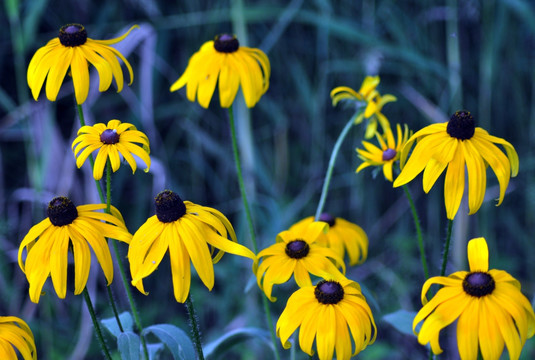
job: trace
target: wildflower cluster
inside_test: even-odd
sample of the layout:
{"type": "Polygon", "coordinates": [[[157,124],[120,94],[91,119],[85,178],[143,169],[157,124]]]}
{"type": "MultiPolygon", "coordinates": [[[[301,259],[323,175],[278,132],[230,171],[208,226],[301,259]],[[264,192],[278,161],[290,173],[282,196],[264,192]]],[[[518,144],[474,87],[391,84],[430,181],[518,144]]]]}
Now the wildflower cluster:
{"type": "MultiPolygon", "coordinates": [[[[262,251],[258,249],[237,147],[232,106],[240,88],[247,108],[253,108],[270,88],[271,63],[263,50],[242,46],[235,35],[222,34],[204,43],[190,59],[183,74],[170,86],[171,93],[185,87],[187,99],[208,109],[216,92],[220,107],[228,110],[237,175],[253,250],[240,243],[232,224],[221,211],[182,199],[176,192],[162,189],[154,198],[154,211],[135,232],[130,232],[119,209],[111,204],[112,175],[126,162],[134,174],[140,164],[148,174],[151,166],[150,137],[133,124],[114,119],[105,123],[85,124],[83,106],[90,94],[89,64],[98,71],[100,92],[106,91],[114,80],[118,92],[123,91],[124,81],[120,59],[128,70],[131,85],[134,71],[122,53],[110,46],[126,39],[136,24],[120,37],[109,40],[92,40],[83,24],[67,24],[60,29],[58,36],[36,51],[27,68],[27,83],[36,102],[44,85],[47,100],[55,101],[69,73],[80,118],[80,126],[71,147],[76,168],[89,165],[101,200],[98,204],[75,205],[68,196],[56,196],[48,204],[45,218],[31,228],[19,244],[18,263],[28,282],[30,301],[40,303],[49,276],[59,299],[66,299],[69,258],[73,259],[75,295],[83,294],[106,359],[112,359],[86,288],[94,254],[109,286],[114,281],[114,264],[108,242],[112,245],[137,330],[123,330],[112,294],[108,292],[118,327],[127,337],[135,339],[145,358],[150,358],[144,330],[130,292],[135,287],[141,294],[149,295],[143,282],[157,270],[168,255],[174,299],[187,305],[197,357],[203,359],[203,349],[191,298],[192,267],[209,292],[214,288],[216,276],[214,265],[227,253],[251,260],[252,273],[260,290],[277,360],[277,347],[290,348],[292,334],[299,330],[298,341],[302,351],[321,360],[348,360],[375,342],[378,332],[375,318],[359,283],[351,278],[349,268],[365,263],[369,253],[369,236],[359,225],[324,210],[330,179],[340,144],[352,127],[365,123],[362,148],[355,149],[360,162],[355,173],[374,166],[394,188],[404,187],[414,218],[425,281],[421,291],[422,308],[413,316],[412,327],[418,342],[437,354],[442,352],[439,339],[441,330],[456,322],[458,349],[461,359],[499,359],[506,346],[511,359],[518,359],[526,340],[535,334],[535,314],[518,281],[503,270],[489,269],[489,249],[483,237],[470,240],[467,246],[470,271],[458,271],[445,276],[452,222],[460,210],[467,179],[469,215],[475,214],[482,207],[487,185],[486,169],[490,166],[499,183],[498,206],[503,202],[510,179],[518,174],[519,158],[513,145],[477,126],[474,115],[465,110],[455,112],[448,122],[429,125],[413,133],[406,124],[392,124],[382,110],[385,105],[397,100],[394,95],[378,93],[379,76],[366,76],[358,92],[347,86],[335,87],[330,94],[333,106],[341,102],[353,104],[355,112],[335,146],[315,216],[306,217],[279,232],[262,251]],[[440,276],[429,277],[424,243],[416,208],[406,185],[423,172],[423,190],[427,194],[445,170],[444,200],[449,229],[440,276]],[[290,287],[291,293],[274,327],[271,323],[270,303],[290,287]],[[123,272],[123,258],[117,250],[119,245],[126,247],[129,276],[123,272]],[[442,286],[429,301],[426,296],[433,284],[442,286]],[[293,277],[296,282],[284,286],[293,277]]],[[[38,358],[33,333],[23,319],[0,316],[0,358],[16,359],[18,351],[25,360],[38,358]]],[[[194,346],[188,338],[181,350],[194,346]]],[[[117,336],[119,352],[121,338],[117,336]]]]}

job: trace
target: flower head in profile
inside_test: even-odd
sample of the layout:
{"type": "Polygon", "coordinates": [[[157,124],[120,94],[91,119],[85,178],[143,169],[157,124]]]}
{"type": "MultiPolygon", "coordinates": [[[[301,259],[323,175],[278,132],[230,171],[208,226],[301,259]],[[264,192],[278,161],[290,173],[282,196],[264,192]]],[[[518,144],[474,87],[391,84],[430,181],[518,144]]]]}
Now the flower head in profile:
{"type": "Polygon", "coordinates": [[[330,276],[334,279],[345,278],[338,268],[342,268],[343,273],[345,273],[345,265],[342,257],[330,249],[319,245],[317,241],[321,234],[328,230],[328,225],[324,222],[312,222],[303,226],[283,231],[277,235],[276,243],[258,253],[257,259],[262,261],[259,266],[255,262],[254,271],[256,275],[258,285],[272,302],[277,299],[271,296],[273,285],[286,283],[293,274],[298,286],[303,287],[312,285],[310,274],[318,276],[330,276]]]}
{"type": "Polygon", "coordinates": [[[118,92],[123,89],[123,73],[118,58],[122,60],[128,69],[131,83],[133,79],[133,73],[130,64],[120,52],[109,45],[122,41],[137,25],[132,26],[125,34],[117,38],[108,40],[96,40],[88,38],[86,28],[79,24],[67,24],[60,29],[58,37],[51,40],[44,46],[37,50],[30,61],[27,72],[27,81],[33,96],[36,101],[46,78],[46,96],[51,101],[55,101],[66,74],[69,70],[73,80],[74,90],[77,104],[80,105],[85,102],[88,94],[90,80],[88,66],[88,62],[96,68],[100,77],[99,88],[100,92],[106,91],[110,86],[114,77],[118,92]]]}
{"type": "Polygon", "coordinates": [[[336,106],[341,100],[354,102],[358,111],[365,106],[365,110],[356,112],[355,120],[355,124],[360,124],[365,119],[369,120],[365,133],[365,138],[370,139],[377,131],[377,126],[379,122],[384,132],[391,127],[388,120],[381,111],[383,107],[386,103],[396,101],[396,97],[389,94],[382,96],[376,89],[380,81],[379,76],[367,76],[364,80],[358,92],[346,86],[337,87],[332,90],[330,94],[333,106],[336,106]]]}
{"type": "Polygon", "coordinates": [[[32,302],[38,303],[43,285],[50,275],[58,298],[65,299],[67,284],[67,270],[69,251],[73,254],[74,262],[75,284],[74,295],[80,294],[86,286],[91,262],[90,247],[96,256],[109,285],[113,279],[113,263],[106,238],[111,238],[129,243],[132,236],[128,231],[121,215],[115,207],[111,206],[111,214],[95,211],[107,208],[105,204],[95,204],[83,205],[76,207],[71,200],[65,197],[55,197],[49,204],[47,210],[48,217],[31,228],[20,244],[18,255],[19,266],[25,274],[29,283],[29,294],[32,302]],[[24,249],[28,252],[25,261],[21,260],[24,249]]]}
{"type": "Polygon", "coordinates": [[[11,316],[0,316],[0,358],[5,359],[19,359],[15,350],[17,350],[24,360],[37,360],[37,355],[33,333],[25,321],[17,317],[11,316]]]}
{"type": "MultiPolygon", "coordinates": [[[[368,252],[368,237],[361,227],[344,219],[339,217],[335,217],[328,213],[322,213],[319,218],[319,221],[328,223],[329,227],[328,232],[321,232],[318,237],[317,243],[322,246],[327,247],[334,251],[343,260],[346,253],[348,254],[350,265],[360,264],[366,260],[368,252]]],[[[304,219],[293,225],[289,230],[301,232],[315,220],[312,216],[304,219]]]]}
{"type": "Polygon", "coordinates": [[[403,132],[401,126],[397,123],[397,143],[394,137],[392,130],[390,128],[386,129],[383,137],[376,133],[376,137],[379,143],[379,147],[369,142],[363,141],[362,143],[365,149],[357,149],[358,157],[364,161],[356,170],[357,173],[370,166],[382,166],[384,177],[391,182],[393,181],[393,167],[395,162],[399,160],[401,152],[409,137],[409,131],[406,124],[403,132]]]}
{"type": "Polygon", "coordinates": [[[277,336],[280,337],[283,347],[288,349],[291,345],[288,339],[299,328],[299,343],[302,351],[312,356],[314,352],[312,348],[315,339],[318,358],[322,360],[332,360],[336,351],[336,360],[348,360],[374,342],[377,334],[377,328],[370,308],[361,292],[360,286],[355,282],[347,279],[337,280],[321,280],[316,286],[309,285],[301,288],[291,295],[276,325],[277,336]]]}
{"type": "Polygon", "coordinates": [[[518,360],[526,339],[535,335],[535,314],[529,301],[521,292],[520,283],[505,271],[493,269],[489,270],[487,244],[484,238],[475,238],[468,242],[468,257],[470,272],[458,271],[446,277],[434,277],[427,280],[422,289],[422,299],[423,307],[416,316],[413,322],[413,330],[423,321],[417,340],[423,345],[429,343],[434,354],[438,354],[442,352],[439,342],[439,332],[457,319],[457,341],[459,353],[462,360],[477,360],[479,348],[483,359],[500,359],[505,344],[509,352],[509,359],[518,360]],[[444,285],[428,303],[426,296],[432,284],[444,285]]]}
{"type": "Polygon", "coordinates": [[[410,137],[403,149],[400,160],[403,169],[394,182],[393,187],[402,186],[415,178],[423,170],[423,189],[427,194],[438,178],[447,167],[444,188],[445,205],[448,219],[453,219],[458,211],[465,188],[465,169],[468,175],[468,196],[469,214],[473,214],[478,211],[483,201],[486,188],[486,169],[489,164],[498,179],[500,190],[497,206],[501,204],[511,176],[517,176],[519,165],[518,156],[513,146],[508,142],[500,138],[489,135],[484,129],[475,126],[475,120],[469,111],[457,111],[447,123],[432,124],[420,130],[410,137]],[[418,141],[407,162],[408,154],[413,144],[418,141]],[[506,156],[498,146],[494,144],[500,144],[505,148],[506,156]]]}
{"type": "Polygon", "coordinates": [[[215,37],[215,40],[204,43],[199,50],[190,58],[187,68],[180,78],[171,86],[170,91],[175,91],[185,86],[188,100],[192,102],[196,99],[203,108],[208,107],[218,82],[219,84],[219,99],[221,108],[229,108],[233,103],[240,85],[243,93],[246,105],[250,108],[254,107],[261,97],[268,89],[271,69],[269,60],[264,52],[259,49],[241,46],[235,36],[227,34],[222,34],[215,37]]]}
{"type": "Polygon", "coordinates": [[[118,120],[114,119],[108,122],[107,125],[100,123],[90,126],[84,126],[79,129],[77,138],[73,142],[72,149],[76,158],[77,167],[80,168],[85,161],[92,152],[98,149],[99,150],[94,164],[93,175],[96,180],[101,180],[107,160],[109,159],[113,172],[117,171],[120,166],[120,153],[128,163],[134,173],[137,168],[136,161],[132,154],[137,156],[144,161],[148,169],[151,163],[149,155],[150,151],[148,137],[142,132],[138,131],[134,125],[129,123],[122,123],[118,120]]]}
{"type": "Polygon", "coordinates": [[[135,233],[129,247],[128,254],[132,279],[132,285],[146,295],[142,280],[154,272],[167,252],[169,253],[174,293],[176,301],[184,303],[189,293],[191,278],[190,263],[194,266],[202,281],[210,291],[214,285],[214,271],[213,264],[219,261],[225,252],[249,258],[255,260],[255,255],[249,249],[237,243],[236,235],[232,226],[226,217],[216,209],[195,204],[188,201],[184,201],[175,193],[169,190],[165,190],[158,194],[155,200],[156,214],[148,219],[135,233]],[[217,248],[219,252],[213,256],[217,248]]]}

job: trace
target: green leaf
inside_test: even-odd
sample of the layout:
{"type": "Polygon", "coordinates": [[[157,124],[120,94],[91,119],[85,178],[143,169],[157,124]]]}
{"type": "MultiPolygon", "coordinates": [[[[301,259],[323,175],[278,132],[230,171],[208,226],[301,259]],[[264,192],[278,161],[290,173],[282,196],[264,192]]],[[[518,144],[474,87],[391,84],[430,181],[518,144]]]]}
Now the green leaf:
{"type": "Polygon", "coordinates": [[[268,347],[272,348],[270,335],[268,331],[258,328],[249,327],[247,328],[242,328],[231,331],[205,346],[203,352],[207,360],[214,359],[223,354],[234,345],[252,339],[257,338],[264,342],[268,347]]]}
{"type": "Polygon", "coordinates": [[[150,333],[154,334],[171,352],[174,360],[188,360],[197,358],[192,342],[185,332],[176,326],[168,324],[158,324],[147,327],[143,331],[141,336],[145,336],[150,333]]]}
{"type": "Polygon", "coordinates": [[[140,354],[141,344],[140,339],[138,335],[132,332],[128,331],[129,332],[124,332],[119,334],[117,338],[117,344],[122,360],[140,360],[140,354]]]}
{"type": "MultiPolygon", "coordinates": [[[[101,324],[114,336],[118,338],[121,333],[119,328],[115,317],[105,319],[101,320],[101,324]]],[[[133,332],[133,320],[131,314],[128,312],[124,312],[119,315],[120,321],[124,331],[127,332],[133,332]]]]}
{"type": "Polygon", "coordinates": [[[412,329],[412,324],[415,317],[417,313],[413,311],[407,311],[402,309],[395,312],[383,316],[382,320],[392,325],[395,329],[404,334],[415,336],[412,329]]]}

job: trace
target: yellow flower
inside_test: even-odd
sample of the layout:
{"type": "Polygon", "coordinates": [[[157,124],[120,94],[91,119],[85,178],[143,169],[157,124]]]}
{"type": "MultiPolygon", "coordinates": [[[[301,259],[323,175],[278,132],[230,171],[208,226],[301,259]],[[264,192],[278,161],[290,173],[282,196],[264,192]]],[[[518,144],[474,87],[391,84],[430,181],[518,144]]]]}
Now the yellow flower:
{"type": "Polygon", "coordinates": [[[475,238],[468,243],[468,258],[471,272],[459,271],[447,277],[434,277],[427,280],[422,289],[422,299],[423,307],[416,316],[413,322],[413,331],[420,322],[424,321],[418,334],[418,341],[423,345],[430,343],[433,353],[440,354],[442,350],[439,344],[439,332],[445,327],[457,320],[457,341],[459,353],[462,360],[475,360],[478,356],[478,347],[485,360],[493,359],[498,360],[507,345],[510,360],[518,360],[526,339],[532,337],[535,331],[535,315],[529,301],[521,292],[520,283],[505,271],[493,269],[488,270],[488,247],[484,238],[475,238]],[[444,285],[428,303],[426,295],[432,284],[444,285]]]}
{"type": "Polygon", "coordinates": [[[240,85],[248,108],[254,107],[261,97],[267,90],[269,86],[270,68],[270,63],[265,53],[258,49],[240,46],[237,37],[226,34],[215,36],[215,41],[209,41],[203,44],[198,52],[191,57],[184,73],[170,88],[171,93],[187,85],[187,97],[189,101],[194,102],[196,98],[202,107],[208,108],[211,99],[216,87],[216,83],[219,78],[219,99],[221,108],[229,108],[233,102],[240,85]]]}
{"type": "Polygon", "coordinates": [[[76,207],[67,197],[56,197],[49,204],[47,210],[48,217],[31,228],[20,244],[18,255],[19,266],[25,274],[29,283],[29,294],[32,302],[38,303],[44,283],[50,274],[56,292],[59,298],[65,298],[66,293],[68,254],[70,248],[74,257],[75,286],[74,295],[80,294],[86,286],[91,262],[90,246],[99,261],[109,286],[113,279],[113,264],[106,237],[129,243],[132,236],[128,231],[121,215],[115,207],[111,206],[111,214],[101,213],[94,210],[106,209],[106,204],[90,204],[76,207]],[[26,261],[22,262],[22,254],[25,247],[27,251],[26,261]]]}
{"type": "Polygon", "coordinates": [[[365,138],[372,138],[377,131],[377,123],[379,122],[384,132],[391,127],[388,120],[382,113],[381,110],[386,103],[395,101],[397,100],[395,96],[388,94],[381,96],[376,89],[380,81],[379,76],[367,76],[364,80],[358,92],[346,86],[338,87],[334,88],[330,94],[333,106],[335,106],[342,100],[349,100],[357,103],[357,109],[361,107],[363,102],[366,105],[365,110],[359,113],[355,118],[355,124],[360,124],[364,119],[368,119],[368,123],[365,134],[365,138]]]}
{"type": "Polygon", "coordinates": [[[87,33],[83,25],[77,24],[67,24],[60,29],[58,37],[51,40],[43,47],[37,50],[30,62],[27,72],[27,82],[36,101],[46,78],[46,96],[51,101],[55,101],[64,78],[70,68],[70,73],[72,77],[77,105],[85,102],[89,89],[89,82],[88,60],[97,70],[100,78],[99,87],[100,92],[106,91],[109,87],[114,76],[118,92],[123,89],[123,74],[117,56],[124,62],[129,72],[131,85],[133,78],[133,72],[129,63],[120,52],[108,45],[117,43],[124,39],[136,25],[132,26],[125,34],[117,38],[108,40],[95,40],[87,37],[87,33]]]}
{"type": "Polygon", "coordinates": [[[336,350],[336,360],[348,360],[374,342],[377,334],[377,330],[371,310],[361,292],[360,286],[356,282],[346,279],[341,280],[322,280],[315,286],[310,285],[302,288],[293,293],[288,300],[287,304],[276,325],[277,336],[280,337],[282,345],[287,350],[291,345],[288,339],[299,326],[299,343],[302,350],[311,356],[315,353],[312,348],[315,339],[319,360],[331,360],[336,350]],[[355,347],[352,351],[352,340],[355,347]]]}
{"type": "Polygon", "coordinates": [[[136,161],[132,155],[133,154],[137,156],[143,160],[147,166],[147,172],[151,163],[149,155],[150,151],[148,137],[142,132],[138,131],[134,125],[127,123],[122,123],[118,120],[113,119],[109,121],[107,125],[100,123],[90,126],[84,126],[79,129],[77,138],[73,142],[72,149],[76,158],[77,167],[80,168],[91,153],[96,150],[99,149],[94,165],[93,171],[93,175],[96,180],[101,180],[107,160],[109,159],[113,172],[117,171],[120,166],[120,153],[128,163],[134,173],[137,168],[136,161]],[[135,143],[141,144],[141,146],[135,145],[135,143]]]}
{"type": "MultiPolygon", "coordinates": [[[[329,225],[329,229],[326,233],[322,232],[317,239],[317,243],[322,246],[330,248],[343,260],[347,250],[350,265],[355,265],[365,261],[368,253],[368,237],[361,227],[342,218],[333,216],[327,213],[322,213],[319,218],[319,221],[325,222],[329,225]]],[[[314,217],[310,216],[293,225],[290,229],[301,233],[308,225],[314,221],[314,217]]]]}
{"type": "Polygon", "coordinates": [[[468,196],[469,214],[473,214],[478,211],[483,201],[486,187],[486,169],[488,164],[497,176],[500,188],[500,193],[497,205],[501,205],[511,176],[515,177],[518,173],[519,163],[518,156],[513,146],[508,142],[500,138],[489,135],[487,131],[479,127],[475,127],[474,117],[467,111],[457,111],[451,118],[449,122],[429,125],[412,135],[404,147],[400,159],[402,170],[392,186],[398,187],[408,183],[423,171],[423,189],[427,194],[442,172],[448,167],[444,185],[445,205],[448,219],[454,219],[460,205],[465,186],[465,166],[469,177],[468,196]],[[413,144],[418,139],[417,145],[405,165],[406,158],[413,144]],[[507,156],[495,145],[500,144],[505,148],[507,156]]]}
{"type": "Polygon", "coordinates": [[[33,334],[26,322],[19,318],[12,316],[0,316],[0,358],[5,359],[18,359],[17,355],[14,349],[18,349],[24,360],[37,360],[37,355],[36,348],[33,334]]]}
{"type": "Polygon", "coordinates": [[[284,231],[277,235],[276,243],[261,251],[257,256],[258,261],[263,258],[262,263],[257,267],[256,261],[254,267],[258,285],[272,302],[277,299],[271,296],[273,285],[287,282],[293,273],[297,285],[301,287],[313,285],[309,274],[320,276],[328,275],[336,279],[345,278],[336,267],[341,267],[345,274],[345,266],[341,257],[332,250],[316,243],[321,234],[328,230],[328,225],[324,222],[311,222],[305,226],[301,226],[284,231]]]}
{"type": "Polygon", "coordinates": [[[184,303],[189,293],[191,277],[190,268],[190,260],[202,281],[210,291],[214,285],[214,274],[213,263],[217,263],[225,252],[250,258],[254,260],[255,256],[249,249],[237,243],[236,235],[232,226],[228,220],[222,213],[215,209],[198,205],[188,201],[183,202],[179,196],[172,191],[166,190],[157,195],[155,200],[156,208],[156,214],[148,219],[135,233],[129,247],[128,255],[133,285],[146,295],[142,280],[156,270],[166,252],[169,252],[175,299],[179,302],[184,303]],[[219,249],[218,253],[212,258],[215,249],[219,249]],[[230,235],[231,241],[226,237],[230,235]]]}
{"type": "Polygon", "coordinates": [[[393,180],[393,166],[395,162],[399,160],[401,152],[409,137],[409,131],[406,124],[402,133],[401,125],[397,124],[397,143],[390,128],[386,129],[384,136],[380,136],[377,132],[376,137],[380,145],[380,148],[368,142],[364,141],[362,143],[366,149],[357,149],[358,155],[364,162],[356,169],[357,174],[363,169],[370,166],[382,166],[385,178],[392,182],[393,180]]]}

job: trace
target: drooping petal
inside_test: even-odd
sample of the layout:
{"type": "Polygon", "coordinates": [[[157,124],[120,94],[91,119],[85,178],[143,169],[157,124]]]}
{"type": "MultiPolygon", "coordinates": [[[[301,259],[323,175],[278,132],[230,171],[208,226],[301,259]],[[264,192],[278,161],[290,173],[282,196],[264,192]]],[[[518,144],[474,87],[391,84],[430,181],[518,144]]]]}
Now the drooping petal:
{"type": "Polygon", "coordinates": [[[66,225],[58,228],[51,251],[50,258],[51,278],[58,297],[62,299],[66,297],[67,279],[68,249],[69,249],[69,234],[66,225]]]}
{"type": "Polygon", "coordinates": [[[185,302],[189,293],[191,280],[191,268],[190,260],[187,249],[185,247],[181,239],[177,233],[177,227],[173,226],[173,231],[171,234],[172,237],[169,241],[169,251],[174,294],[176,301],[181,303],[185,302]]]}
{"type": "Polygon", "coordinates": [[[457,212],[461,202],[465,185],[465,163],[463,151],[458,147],[454,156],[448,167],[444,184],[444,194],[446,210],[448,219],[453,220],[457,212]]]}

